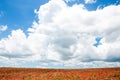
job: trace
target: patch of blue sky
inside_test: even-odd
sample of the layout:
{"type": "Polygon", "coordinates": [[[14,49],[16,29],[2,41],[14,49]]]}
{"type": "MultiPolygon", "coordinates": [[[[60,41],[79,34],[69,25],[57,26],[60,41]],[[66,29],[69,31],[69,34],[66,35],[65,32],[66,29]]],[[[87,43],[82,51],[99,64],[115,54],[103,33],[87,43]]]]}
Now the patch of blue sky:
{"type": "Polygon", "coordinates": [[[84,0],[64,0],[67,5],[69,6],[73,6],[75,4],[84,4],[84,0]]]}
{"type": "Polygon", "coordinates": [[[102,43],[100,42],[102,38],[103,37],[96,37],[95,40],[97,42],[93,44],[93,46],[98,47],[100,45],[102,45],[102,43]]]}
{"type": "Polygon", "coordinates": [[[86,4],[84,0],[70,0],[67,2],[65,1],[68,6],[73,6],[75,4],[84,4],[85,8],[90,11],[92,10],[96,10],[98,8],[103,8],[110,5],[119,5],[120,4],[120,0],[98,0],[94,3],[90,4],[86,4]]]}

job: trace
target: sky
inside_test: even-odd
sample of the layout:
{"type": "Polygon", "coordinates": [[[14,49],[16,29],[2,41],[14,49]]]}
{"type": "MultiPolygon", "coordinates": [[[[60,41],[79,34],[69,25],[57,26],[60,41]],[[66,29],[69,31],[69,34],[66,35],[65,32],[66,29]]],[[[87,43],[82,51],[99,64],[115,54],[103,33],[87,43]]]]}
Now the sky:
{"type": "Polygon", "coordinates": [[[120,0],[0,0],[0,67],[24,67],[47,68],[93,68],[114,67],[120,67],[120,11],[120,0]]]}

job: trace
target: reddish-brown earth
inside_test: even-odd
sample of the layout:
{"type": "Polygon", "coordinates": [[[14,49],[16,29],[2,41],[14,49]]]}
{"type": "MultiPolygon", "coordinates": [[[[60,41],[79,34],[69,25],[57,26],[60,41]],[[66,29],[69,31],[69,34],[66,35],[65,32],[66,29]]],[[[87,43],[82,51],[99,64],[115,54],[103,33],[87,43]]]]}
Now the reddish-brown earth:
{"type": "Polygon", "coordinates": [[[46,69],[30,68],[0,68],[0,80],[120,80],[120,68],[106,68],[90,69],[46,69]]]}

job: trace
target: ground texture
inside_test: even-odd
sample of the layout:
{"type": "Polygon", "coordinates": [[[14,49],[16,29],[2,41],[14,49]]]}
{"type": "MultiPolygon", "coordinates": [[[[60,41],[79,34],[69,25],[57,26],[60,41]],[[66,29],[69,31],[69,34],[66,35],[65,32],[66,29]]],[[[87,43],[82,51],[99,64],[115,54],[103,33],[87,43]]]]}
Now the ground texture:
{"type": "Polygon", "coordinates": [[[107,68],[91,69],[46,69],[30,68],[0,68],[0,80],[120,80],[120,68],[107,68]]]}

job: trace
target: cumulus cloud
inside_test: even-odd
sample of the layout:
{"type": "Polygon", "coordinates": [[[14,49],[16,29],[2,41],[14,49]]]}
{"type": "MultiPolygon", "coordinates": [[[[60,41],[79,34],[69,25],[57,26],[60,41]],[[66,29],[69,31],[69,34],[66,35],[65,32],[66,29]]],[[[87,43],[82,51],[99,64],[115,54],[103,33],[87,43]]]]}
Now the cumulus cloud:
{"type": "Polygon", "coordinates": [[[0,28],[0,32],[6,31],[8,27],[6,26],[8,25],[1,25],[0,28]]]}
{"type": "Polygon", "coordinates": [[[97,0],[85,0],[85,3],[88,4],[96,3],[97,0]]]}
{"type": "Polygon", "coordinates": [[[109,68],[110,64],[114,64],[114,67],[119,66],[120,66],[120,62],[119,64],[120,58],[120,34],[119,36],[120,30],[120,5],[116,6],[117,5],[111,5],[106,7],[102,9],[98,9],[95,11],[89,11],[81,4],[77,5],[73,5],[72,7],[67,6],[62,0],[50,0],[49,2],[41,6],[39,10],[35,10],[35,11],[38,16],[39,21],[37,22],[34,21],[32,27],[28,29],[28,35],[26,36],[24,32],[20,29],[16,30],[13,30],[10,35],[6,38],[1,39],[0,42],[0,57],[9,59],[13,61],[36,61],[44,64],[50,64],[48,63],[57,64],[63,64],[66,66],[75,65],[79,65],[79,67],[82,63],[84,65],[83,67],[87,66],[88,67],[92,66],[95,67],[102,67],[98,65],[102,63],[109,68]],[[96,43],[96,39],[98,36],[102,39],[98,42],[102,43],[96,47],[93,45],[96,43]]]}

